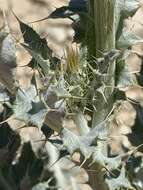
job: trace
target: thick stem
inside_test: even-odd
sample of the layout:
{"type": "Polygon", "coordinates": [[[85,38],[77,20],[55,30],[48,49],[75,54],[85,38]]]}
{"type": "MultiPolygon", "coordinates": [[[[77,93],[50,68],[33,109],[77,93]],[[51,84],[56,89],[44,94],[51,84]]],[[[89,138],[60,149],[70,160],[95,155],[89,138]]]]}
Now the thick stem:
{"type": "Polygon", "coordinates": [[[92,21],[89,21],[88,24],[88,30],[87,34],[88,40],[87,38],[88,52],[90,57],[94,57],[92,56],[98,57],[102,56],[101,52],[105,51],[109,51],[113,49],[115,46],[115,36],[114,29],[115,31],[114,20],[114,12],[115,0],[101,0],[103,1],[98,0],[92,1],[94,0],[89,0],[89,17],[92,18],[92,21]]]}
{"type": "MultiPolygon", "coordinates": [[[[94,57],[98,58],[103,56],[103,52],[109,52],[114,49],[115,49],[115,17],[114,13],[115,9],[115,1],[117,0],[89,0],[89,17],[92,18],[92,22],[88,22],[87,33],[87,39],[88,55],[92,68],[96,69],[97,65],[93,60],[94,57]]],[[[95,96],[95,101],[94,105],[96,109],[93,113],[92,122],[92,127],[96,127],[96,125],[102,122],[107,116],[112,108],[114,100],[113,98],[114,82],[115,67],[115,63],[113,60],[109,65],[101,64],[98,65],[99,70],[105,70],[106,67],[107,69],[106,74],[106,79],[107,80],[103,81],[98,80],[99,78],[95,76],[95,78],[91,78],[91,92],[90,96],[95,96]],[[101,89],[103,89],[103,94],[96,91],[102,86],[102,81],[106,87],[101,89]],[[107,89],[106,86],[107,86],[109,87],[107,89]],[[105,100],[106,97],[106,102],[105,100]]],[[[107,190],[108,188],[104,180],[103,172],[103,168],[98,163],[94,163],[89,169],[92,171],[89,173],[90,184],[93,189],[107,190]],[[95,170],[98,172],[95,172],[97,173],[91,172],[95,170]]]]}
{"type": "MultiPolygon", "coordinates": [[[[103,57],[103,52],[109,52],[114,49],[115,49],[115,17],[114,13],[115,9],[115,0],[98,0],[92,1],[94,0],[89,0],[89,15],[91,19],[92,17],[92,22],[88,21],[87,32],[87,38],[88,56],[91,61],[91,65],[95,70],[97,65],[94,60],[93,62],[93,57],[99,58],[98,57],[103,57]]],[[[96,100],[94,105],[96,109],[94,113],[92,127],[93,127],[101,122],[106,118],[112,107],[113,103],[113,98],[112,96],[114,84],[115,62],[113,62],[109,64],[109,66],[105,64],[99,64],[98,67],[101,71],[108,67],[107,75],[106,76],[106,80],[104,81],[99,80],[98,76],[94,78],[92,78],[91,83],[91,89],[90,96],[94,95],[96,100]],[[100,88],[103,82],[105,86],[102,93],[97,92],[96,89],[100,88]],[[105,96],[106,98],[107,102],[105,100],[105,96]],[[112,87],[110,88],[109,88],[110,85],[112,87]],[[108,86],[108,87],[107,89],[106,86],[108,86]],[[103,94],[105,95],[104,97],[103,94]]]]}

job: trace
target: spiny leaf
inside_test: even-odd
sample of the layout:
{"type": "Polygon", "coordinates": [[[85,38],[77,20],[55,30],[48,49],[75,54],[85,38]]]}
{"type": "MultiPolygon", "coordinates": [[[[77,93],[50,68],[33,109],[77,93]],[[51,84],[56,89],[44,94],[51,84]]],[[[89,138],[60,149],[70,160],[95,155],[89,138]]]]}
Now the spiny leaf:
{"type": "Polygon", "coordinates": [[[4,86],[8,89],[9,92],[13,94],[15,93],[17,88],[15,82],[16,81],[15,76],[16,60],[15,51],[16,53],[15,45],[14,41],[10,33],[9,27],[5,17],[5,22],[4,26],[0,31],[0,80],[4,86]]]}
{"type": "Polygon", "coordinates": [[[117,0],[116,5],[116,9],[122,13],[120,14],[126,14],[126,16],[130,16],[131,13],[133,13],[139,8],[140,4],[139,0],[117,0]]]}
{"type": "Polygon", "coordinates": [[[0,87],[0,102],[2,103],[6,102],[10,100],[10,98],[6,90],[5,89],[0,87]]]}
{"type": "Polygon", "coordinates": [[[46,190],[50,188],[49,184],[46,182],[43,182],[39,183],[32,187],[32,190],[46,190]]]}
{"type": "Polygon", "coordinates": [[[58,132],[60,132],[63,126],[63,121],[64,121],[66,105],[64,99],[60,97],[61,96],[65,95],[67,93],[65,87],[65,81],[62,74],[59,78],[56,85],[50,85],[50,86],[47,91],[45,95],[46,102],[49,107],[56,110],[52,110],[48,112],[46,116],[45,123],[51,128],[58,132]],[[58,95],[59,97],[59,99],[58,100],[58,95]]]}
{"type": "Polygon", "coordinates": [[[136,45],[135,44],[143,42],[143,39],[131,32],[127,31],[124,29],[123,29],[122,33],[117,43],[118,48],[122,49],[126,49],[132,46],[132,45],[136,45]]]}
{"type": "Polygon", "coordinates": [[[119,1],[124,3],[122,3],[122,7],[121,10],[128,16],[133,12],[134,13],[139,7],[141,5],[139,0],[125,0],[124,2],[121,0],[119,1]]]}
{"type": "Polygon", "coordinates": [[[105,122],[103,123],[89,131],[86,135],[78,136],[71,132],[67,129],[64,128],[61,132],[61,134],[63,141],[64,145],[71,154],[72,154],[76,151],[78,151],[82,153],[87,160],[94,152],[94,147],[92,145],[93,142],[97,142],[98,139],[105,139],[107,136],[107,126],[105,130],[105,126],[106,126],[105,122]]]}
{"type": "MultiPolygon", "coordinates": [[[[70,153],[71,154],[72,154],[76,151],[82,151],[82,147],[85,147],[85,145],[82,145],[81,142],[80,137],[71,132],[67,129],[63,129],[61,134],[62,136],[62,140],[63,138],[64,145],[70,153]]],[[[88,151],[85,152],[87,153],[83,152],[81,153],[83,153],[87,155],[87,157],[89,157],[91,153],[88,151]]]]}
{"type": "MultiPolygon", "coordinates": [[[[59,148],[55,147],[54,145],[49,142],[48,141],[45,145],[46,152],[48,153],[49,157],[49,165],[51,169],[54,173],[54,175],[56,179],[57,183],[56,184],[62,189],[68,189],[68,187],[75,187],[79,185],[77,183],[75,180],[74,186],[73,185],[73,179],[75,175],[75,173],[71,172],[71,170],[65,168],[65,166],[63,169],[63,164],[69,165],[69,167],[73,163],[70,160],[65,157],[61,158],[60,156],[62,156],[59,151],[59,148]],[[59,162],[59,159],[61,159],[61,162],[59,162]]],[[[74,189],[78,189],[76,188],[71,188],[74,189]]],[[[49,189],[53,189],[51,188],[49,187],[49,189]]],[[[64,154],[66,153],[65,151],[64,154]]],[[[58,189],[60,188],[55,188],[58,189]]]]}
{"type": "Polygon", "coordinates": [[[43,72],[45,76],[48,75],[49,70],[50,68],[48,60],[43,59],[43,57],[41,56],[42,55],[34,51],[31,47],[26,45],[27,44],[20,44],[29,52],[33,59],[32,58],[32,63],[34,63],[34,59],[36,61],[35,65],[37,63],[40,68],[42,69],[42,74],[43,72]]]}
{"type": "Polygon", "coordinates": [[[89,132],[89,128],[87,123],[87,119],[86,121],[84,114],[79,110],[77,114],[74,116],[74,120],[77,127],[81,135],[87,134],[89,132]]]}
{"type": "Polygon", "coordinates": [[[66,84],[63,74],[61,74],[57,83],[54,89],[58,96],[63,96],[67,94],[68,94],[66,90],[65,82],[66,84]]]}
{"type": "Polygon", "coordinates": [[[126,168],[122,167],[120,175],[116,178],[106,179],[106,183],[108,184],[110,190],[116,190],[120,188],[135,189],[133,188],[132,187],[130,183],[125,174],[125,169],[126,168]]]}
{"type": "Polygon", "coordinates": [[[129,67],[125,62],[124,60],[119,60],[121,61],[117,62],[117,67],[116,72],[117,76],[116,81],[118,89],[119,88],[123,88],[134,85],[136,82],[135,76],[129,71],[129,67]]]}
{"type": "MultiPolygon", "coordinates": [[[[50,48],[47,43],[46,38],[41,38],[39,34],[32,28],[28,25],[24,23],[15,15],[19,23],[20,27],[24,40],[24,42],[28,45],[30,50],[31,50],[32,54],[33,55],[37,53],[43,60],[49,60],[49,61],[51,64],[51,66],[55,67],[55,63],[56,64],[56,66],[59,61],[59,59],[55,57],[52,57],[52,53],[53,53],[51,49],[50,48]]],[[[37,62],[37,59],[35,59],[35,56],[31,56],[34,58],[32,59],[29,65],[32,69],[36,65],[35,62],[37,62]],[[34,59],[36,60],[34,63],[34,59]]]]}
{"type": "Polygon", "coordinates": [[[98,162],[100,165],[105,166],[109,169],[117,169],[121,164],[121,156],[119,156],[112,158],[107,157],[107,154],[106,156],[107,151],[107,142],[105,141],[98,141],[93,154],[92,156],[93,162],[91,163],[98,162]],[[106,153],[104,152],[105,151],[106,151],[106,153]]]}
{"type": "Polygon", "coordinates": [[[28,25],[24,23],[15,15],[15,16],[17,19],[19,23],[20,27],[24,40],[25,43],[29,45],[30,48],[34,51],[38,52],[44,59],[48,59],[48,55],[52,53],[52,50],[48,47],[47,42],[45,38],[42,39],[38,33],[32,28],[28,25]]]}
{"type": "Polygon", "coordinates": [[[21,120],[28,124],[30,123],[41,128],[43,124],[45,117],[45,116],[48,111],[45,107],[45,106],[39,99],[38,94],[37,96],[37,91],[35,87],[36,86],[31,85],[27,90],[19,89],[16,95],[16,99],[14,105],[13,104],[13,109],[16,119],[21,120]]]}
{"type": "Polygon", "coordinates": [[[133,15],[138,8],[139,8],[140,4],[139,0],[117,0],[115,4],[115,22],[117,35],[117,39],[119,38],[122,32],[123,27],[124,23],[124,19],[128,17],[133,15]]]}

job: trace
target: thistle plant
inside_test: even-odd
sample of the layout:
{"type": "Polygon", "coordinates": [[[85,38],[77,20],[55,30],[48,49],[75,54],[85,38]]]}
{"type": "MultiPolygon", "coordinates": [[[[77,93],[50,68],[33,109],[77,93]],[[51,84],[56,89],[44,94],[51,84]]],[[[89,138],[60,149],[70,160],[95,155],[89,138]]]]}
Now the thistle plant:
{"type": "Polygon", "coordinates": [[[134,14],[141,4],[136,0],[94,0],[82,1],[77,6],[76,1],[70,1],[69,5],[57,9],[44,19],[66,17],[73,21],[72,26],[75,31],[75,35],[73,40],[75,44],[65,45],[64,50],[64,58],[66,65],[59,59],[53,56],[53,52],[50,48],[45,38],[41,38],[39,34],[32,28],[28,25],[24,23],[15,15],[20,27],[24,42],[18,44],[24,48],[31,57],[30,62],[26,64],[34,71],[29,88],[23,89],[16,80],[14,73],[17,64],[15,55],[16,51],[15,46],[15,42],[10,32],[8,24],[5,17],[4,20],[5,24],[0,33],[0,46],[1,50],[0,59],[0,79],[1,83],[0,96],[2,110],[1,113],[1,128],[6,126],[10,132],[9,137],[0,150],[2,155],[7,156],[8,160],[0,166],[0,187],[4,190],[29,189],[35,190],[58,189],[66,189],[70,184],[70,189],[81,189],[74,175],[83,167],[87,172],[89,176],[88,184],[94,189],[100,190],[133,189],[143,189],[143,180],[139,175],[142,170],[142,152],[138,151],[141,145],[131,150],[125,150],[124,153],[112,156],[109,150],[109,141],[113,122],[115,119],[116,112],[120,107],[123,101],[127,100],[123,88],[134,85],[137,81],[135,75],[131,74],[125,60],[131,53],[131,46],[143,40],[131,32],[125,31],[123,22],[125,18],[134,14]],[[15,160],[17,150],[20,145],[20,139],[19,134],[10,128],[9,123],[12,118],[24,122],[24,127],[32,126],[38,128],[45,138],[40,150],[35,153],[33,152],[29,143],[23,145],[22,152],[17,162],[15,160]],[[80,157],[81,161],[80,166],[75,165],[71,166],[70,170],[63,169],[64,163],[73,164],[72,157],[75,153],[80,153],[80,157]],[[66,121],[71,116],[77,128],[79,135],[71,131],[66,125],[66,121]],[[18,171],[21,167],[25,168],[20,176],[18,171]],[[37,79],[37,74],[43,87],[39,88],[39,82],[37,79]],[[26,150],[31,156],[32,160],[27,158],[26,150]],[[11,133],[14,133],[14,141],[11,142],[11,133]],[[90,116],[90,121],[87,121],[85,115],[90,116]],[[10,176],[7,184],[5,177],[10,176]],[[133,163],[138,161],[137,168],[133,163]],[[53,133],[59,134],[55,137],[53,133]],[[14,146],[13,151],[9,149],[14,146]]]}

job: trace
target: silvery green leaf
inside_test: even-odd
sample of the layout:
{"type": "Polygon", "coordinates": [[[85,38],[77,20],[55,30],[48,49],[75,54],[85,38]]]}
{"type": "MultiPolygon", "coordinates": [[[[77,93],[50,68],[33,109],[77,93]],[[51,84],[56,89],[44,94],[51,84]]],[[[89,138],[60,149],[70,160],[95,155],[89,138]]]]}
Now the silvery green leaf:
{"type": "Polygon", "coordinates": [[[49,189],[49,185],[45,182],[41,183],[39,183],[34,186],[33,186],[32,190],[47,190],[48,187],[49,189]]]}
{"type": "Polygon", "coordinates": [[[85,158],[89,158],[91,156],[93,149],[93,147],[90,147],[88,143],[87,144],[85,140],[84,142],[84,138],[83,140],[82,137],[75,134],[68,130],[69,129],[64,128],[61,133],[61,134],[63,141],[64,145],[70,153],[71,154],[72,154],[76,151],[77,151],[81,152],[84,156],[85,158]]]}
{"type": "Polygon", "coordinates": [[[45,38],[41,38],[39,34],[31,27],[28,25],[24,23],[14,14],[16,18],[19,23],[21,31],[24,41],[24,43],[26,43],[29,47],[29,48],[35,52],[37,52],[42,58],[46,60],[47,58],[48,60],[48,55],[49,57],[52,53],[52,50],[48,47],[47,42],[45,38]]]}
{"type": "MultiPolygon", "coordinates": [[[[86,134],[81,136],[79,136],[64,128],[61,133],[64,145],[70,153],[71,154],[72,154],[76,151],[77,151],[81,152],[83,156],[87,159],[91,156],[92,156],[92,159],[93,163],[96,162],[103,166],[105,166],[109,169],[117,169],[121,164],[121,157],[119,156],[113,158],[109,158],[107,155],[107,143],[105,139],[104,140],[98,139],[101,138],[107,138],[107,129],[105,131],[104,127],[105,124],[102,123],[102,124],[96,127],[86,134]],[[92,146],[93,141],[95,143],[96,141],[97,145],[95,147],[93,146],[92,146]]],[[[107,125],[106,127],[107,128],[107,125]]]]}
{"type": "MultiPolygon", "coordinates": [[[[50,167],[49,171],[50,170],[53,173],[56,180],[56,186],[61,188],[62,189],[68,189],[69,186],[72,187],[73,190],[80,190],[78,183],[76,179],[77,170],[75,167],[70,169],[69,168],[73,166],[73,162],[66,157],[64,152],[62,153],[58,150],[62,149],[63,151],[63,147],[62,143],[60,148],[54,145],[50,142],[47,142],[45,145],[45,149],[48,154],[48,164],[50,167]],[[60,159],[60,163],[59,161],[60,159]]],[[[50,183],[49,183],[48,183],[49,179],[46,184],[49,184],[49,189],[52,189],[52,187],[50,187],[50,183]]],[[[79,170],[78,171],[79,173],[79,170]]]]}
{"type": "Polygon", "coordinates": [[[142,157],[141,162],[138,166],[138,168],[137,166],[134,170],[134,176],[133,183],[136,187],[138,190],[142,190],[143,188],[143,159],[142,157]]]}
{"type": "Polygon", "coordinates": [[[121,14],[126,14],[126,16],[128,16],[132,13],[136,11],[139,7],[140,5],[140,1],[138,0],[117,0],[116,3],[116,19],[120,19],[121,14]]]}
{"type": "Polygon", "coordinates": [[[130,13],[133,12],[137,10],[141,4],[140,5],[140,0],[124,0],[124,4],[122,8],[122,10],[128,12],[126,13],[130,13]]]}
{"type": "Polygon", "coordinates": [[[89,131],[89,126],[88,128],[87,120],[85,118],[84,114],[79,110],[77,114],[75,115],[74,120],[79,131],[81,135],[84,135],[88,133],[89,131]]]}
{"type": "Polygon", "coordinates": [[[107,128],[105,131],[104,127],[107,126],[103,123],[98,126],[92,129],[87,133],[85,135],[79,136],[73,133],[69,130],[64,128],[63,129],[61,132],[61,134],[63,141],[64,145],[71,154],[75,152],[76,151],[78,151],[82,153],[86,159],[90,157],[94,151],[94,146],[93,148],[92,143],[97,141],[99,137],[100,139],[105,138],[105,137],[107,134],[107,128]]]}
{"type": "Polygon", "coordinates": [[[117,178],[106,179],[106,183],[107,183],[110,190],[116,190],[120,188],[122,188],[133,189],[130,183],[125,174],[125,169],[126,168],[122,167],[120,174],[117,178]]]}
{"type": "Polygon", "coordinates": [[[138,8],[139,8],[140,4],[139,0],[117,0],[115,4],[115,25],[116,37],[118,40],[121,35],[122,31],[122,30],[124,26],[124,19],[130,17],[128,16],[132,16],[138,8]]]}
{"type": "Polygon", "coordinates": [[[2,103],[6,102],[10,100],[10,98],[8,94],[5,89],[1,88],[0,89],[0,102],[2,103]]]}
{"type": "Polygon", "coordinates": [[[16,99],[15,102],[13,106],[13,109],[16,119],[24,121],[25,123],[29,123],[39,127],[39,129],[42,125],[44,121],[47,111],[44,104],[40,101],[38,96],[37,93],[36,89],[34,85],[30,85],[32,86],[26,90],[20,89],[19,88],[16,95],[16,99]]]}
{"type": "Polygon", "coordinates": [[[108,128],[106,122],[105,121],[101,123],[96,126],[92,126],[94,127],[89,131],[90,132],[86,134],[88,135],[85,135],[86,138],[92,141],[94,139],[96,138],[94,137],[98,137],[98,139],[103,140],[105,140],[107,138],[108,132],[108,128]]]}
{"type": "Polygon", "coordinates": [[[5,17],[5,23],[4,27],[0,30],[0,80],[3,85],[7,88],[10,93],[14,94],[16,90],[15,77],[16,60],[16,56],[15,54],[16,50],[14,41],[10,33],[9,27],[5,17]]]}
{"type": "Polygon", "coordinates": [[[16,51],[14,42],[11,35],[9,33],[3,40],[1,43],[2,43],[1,46],[1,48],[0,57],[4,64],[7,64],[14,68],[15,66],[16,68],[16,58],[15,53],[16,51]]]}
{"type": "Polygon", "coordinates": [[[64,128],[62,131],[61,136],[63,139],[64,146],[67,147],[68,151],[72,154],[73,153],[77,150],[79,149],[80,143],[80,137],[68,130],[69,129],[64,128]]]}
{"type": "Polygon", "coordinates": [[[136,45],[135,44],[143,42],[143,39],[142,39],[138,36],[135,34],[131,32],[127,31],[124,29],[122,32],[122,33],[117,43],[117,46],[121,49],[126,49],[132,46],[132,45],[136,45]]]}
{"type": "Polygon", "coordinates": [[[46,77],[49,73],[50,66],[49,65],[49,61],[44,59],[43,58],[39,53],[32,49],[31,48],[31,47],[25,44],[21,44],[30,54],[32,57],[33,58],[37,61],[37,64],[41,67],[42,71],[46,77]]]}
{"type": "Polygon", "coordinates": [[[121,156],[117,156],[112,158],[107,157],[107,142],[105,141],[98,141],[93,154],[92,157],[93,163],[96,162],[100,163],[100,165],[105,166],[109,169],[117,169],[121,164],[121,156]]]}
{"type": "Polygon", "coordinates": [[[116,71],[118,76],[116,77],[118,77],[116,83],[117,81],[117,87],[119,88],[123,88],[131,86],[135,84],[136,82],[135,76],[129,71],[129,68],[128,63],[127,65],[124,61],[120,61],[122,62],[116,63],[122,65],[122,67],[120,71],[119,70],[119,69],[116,71]]]}
{"type": "Polygon", "coordinates": [[[65,81],[63,74],[61,74],[55,87],[54,88],[54,89],[58,96],[66,96],[68,94],[66,90],[65,81]]]}

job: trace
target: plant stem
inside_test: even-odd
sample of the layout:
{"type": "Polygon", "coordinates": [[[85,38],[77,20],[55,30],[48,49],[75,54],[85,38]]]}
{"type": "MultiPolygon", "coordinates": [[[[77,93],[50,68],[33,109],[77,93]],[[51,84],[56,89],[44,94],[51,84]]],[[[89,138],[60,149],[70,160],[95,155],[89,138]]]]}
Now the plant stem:
{"type": "MultiPolygon", "coordinates": [[[[104,51],[110,52],[110,51],[115,49],[115,13],[115,1],[117,0],[89,0],[89,15],[93,20],[93,22],[88,22],[87,27],[87,35],[86,33],[87,39],[88,59],[89,59],[91,63],[91,67],[96,70],[97,65],[93,60],[92,62],[93,58],[94,57],[98,58],[103,56],[104,51]]],[[[104,120],[110,112],[113,106],[114,100],[113,96],[113,92],[115,84],[114,76],[115,72],[115,61],[113,61],[108,65],[110,66],[103,64],[99,64],[98,67],[101,71],[106,69],[104,68],[108,67],[106,72],[107,76],[105,81],[102,81],[98,76],[94,78],[91,78],[91,89],[90,94],[91,98],[95,97],[96,101],[94,103],[96,110],[93,111],[92,122],[92,127],[95,127],[104,120]],[[103,86],[103,82],[105,86],[110,86],[110,88],[104,88],[103,91],[104,92],[100,93],[96,90],[103,86]],[[105,101],[105,97],[106,99],[108,101],[105,101]],[[104,93],[104,97],[103,94],[101,94],[104,93]]],[[[103,168],[99,163],[95,163],[89,168],[92,172],[92,170],[96,170],[97,172],[96,173],[90,172],[87,171],[89,175],[89,183],[93,189],[102,190],[107,190],[108,188],[104,180],[104,177],[103,168]]]]}
{"type": "MultiPolygon", "coordinates": [[[[92,1],[94,0],[89,0],[89,15],[92,19],[93,17],[94,22],[88,22],[87,31],[87,39],[88,57],[91,61],[91,65],[93,69],[96,69],[96,65],[94,61],[92,61],[93,57],[99,58],[99,57],[103,56],[103,52],[107,51],[108,52],[115,49],[115,18],[114,14],[115,8],[115,0],[98,0],[92,1]]],[[[93,127],[103,121],[106,117],[112,108],[113,103],[113,99],[112,95],[114,88],[115,84],[114,86],[115,80],[114,82],[115,66],[115,61],[114,61],[109,64],[109,65],[107,73],[106,81],[103,81],[99,80],[98,76],[92,79],[91,82],[91,90],[90,94],[91,96],[94,94],[97,100],[94,105],[97,111],[94,112],[93,117],[92,127],[93,127]],[[100,82],[104,82],[105,86],[111,86],[111,88],[105,88],[104,92],[103,92],[106,98],[107,102],[105,102],[105,99],[101,93],[95,91],[101,87],[102,83],[100,82]]],[[[98,67],[102,70],[106,68],[104,67],[107,67],[106,63],[104,64],[99,64],[98,67]]]]}

